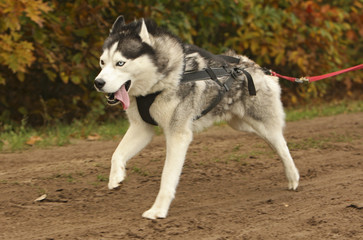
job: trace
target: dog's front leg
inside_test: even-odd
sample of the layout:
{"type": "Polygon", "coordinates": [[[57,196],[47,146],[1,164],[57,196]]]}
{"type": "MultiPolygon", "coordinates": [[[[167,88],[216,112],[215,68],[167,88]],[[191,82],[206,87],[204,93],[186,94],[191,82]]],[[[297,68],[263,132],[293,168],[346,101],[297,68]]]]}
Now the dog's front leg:
{"type": "Polygon", "coordinates": [[[156,199],[152,207],[147,211],[143,213],[143,217],[150,219],[165,218],[167,215],[169,207],[175,195],[176,187],[177,187],[184,162],[186,153],[189,145],[192,139],[192,132],[189,130],[185,130],[184,132],[172,133],[165,133],[166,137],[167,145],[167,151],[165,164],[163,169],[160,189],[156,199]]]}
{"type": "Polygon", "coordinates": [[[108,186],[109,189],[113,189],[118,187],[120,183],[124,180],[126,173],[126,162],[135,155],[147,145],[151,140],[154,134],[153,127],[150,125],[142,123],[137,124],[132,122],[125,135],[121,141],[113,154],[111,162],[111,167],[108,186]]]}

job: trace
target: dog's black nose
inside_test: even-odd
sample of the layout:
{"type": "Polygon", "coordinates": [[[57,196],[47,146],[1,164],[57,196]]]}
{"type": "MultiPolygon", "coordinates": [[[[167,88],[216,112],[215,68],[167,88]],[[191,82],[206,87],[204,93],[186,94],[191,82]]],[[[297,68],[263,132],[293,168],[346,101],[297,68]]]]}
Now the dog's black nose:
{"type": "Polygon", "coordinates": [[[101,90],[105,84],[105,81],[101,78],[97,78],[99,79],[95,79],[94,83],[95,87],[99,90],[101,90]]]}

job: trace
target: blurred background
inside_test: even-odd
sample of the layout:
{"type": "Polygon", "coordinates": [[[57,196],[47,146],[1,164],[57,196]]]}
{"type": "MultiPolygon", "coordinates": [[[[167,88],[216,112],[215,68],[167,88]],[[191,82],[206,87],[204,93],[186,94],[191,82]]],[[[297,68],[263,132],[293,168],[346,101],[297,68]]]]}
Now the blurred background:
{"type": "MultiPolygon", "coordinates": [[[[110,27],[118,15],[124,15],[127,22],[140,18],[152,18],[161,26],[168,29],[187,43],[195,44],[216,54],[232,49],[247,56],[262,66],[284,75],[300,77],[319,75],[335,71],[363,63],[363,0],[321,0],[309,1],[287,0],[184,0],[174,1],[152,0],[145,1],[131,0],[76,0],[72,1],[40,0],[0,0],[0,131],[5,126],[23,121],[32,126],[42,126],[58,122],[68,123],[76,119],[91,119],[95,121],[123,117],[122,108],[106,106],[104,95],[94,91],[93,81],[100,69],[98,62],[103,42],[108,35],[110,27]]],[[[283,89],[282,99],[286,107],[344,99],[362,99],[363,87],[363,71],[356,71],[314,83],[298,84],[280,80],[283,89]]]]}

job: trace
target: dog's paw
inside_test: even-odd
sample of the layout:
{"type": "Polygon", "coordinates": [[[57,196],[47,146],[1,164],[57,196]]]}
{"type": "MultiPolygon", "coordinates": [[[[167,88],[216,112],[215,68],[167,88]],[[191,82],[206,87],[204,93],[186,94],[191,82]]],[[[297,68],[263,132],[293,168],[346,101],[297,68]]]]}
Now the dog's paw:
{"type": "Polygon", "coordinates": [[[122,182],[113,182],[109,181],[108,186],[109,189],[111,190],[116,189],[120,187],[120,183],[122,182]]]}
{"type": "Polygon", "coordinates": [[[299,184],[299,174],[297,170],[296,171],[288,176],[288,189],[291,190],[296,190],[299,184]]]}
{"type": "Polygon", "coordinates": [[[297,181],[295,182],[289,182],[288,187],[289,190],[296,190],[298,188],[299,182],[297,181]]]}
{"type": "Polygon", "coordinates": [[[109,179],[108,188],[111,189],[115,189],[119,187],[121,182],[124,180],[125,176],[125,171],[119,168],[120,169],[114,170],[112,167],[111,170],[109,179]]]}
{"type": "Polygon", "coordinates": [[[149,219],[166,218],[167,214],[167,211],[160,209],[154,209],[152,208],[147,211],[143,213],[142,217],[149,219]]]}

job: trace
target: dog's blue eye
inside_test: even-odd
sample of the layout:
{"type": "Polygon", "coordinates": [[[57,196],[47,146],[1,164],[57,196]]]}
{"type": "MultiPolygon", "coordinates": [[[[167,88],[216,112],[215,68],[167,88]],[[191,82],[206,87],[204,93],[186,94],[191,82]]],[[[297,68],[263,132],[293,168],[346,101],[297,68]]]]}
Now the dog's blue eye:
{"type": "Polygon", "coordinates": [[[116,64],[116,66],[120,67],[124,65],[126,63],[122,61],[118,61],[116,64]]]}

